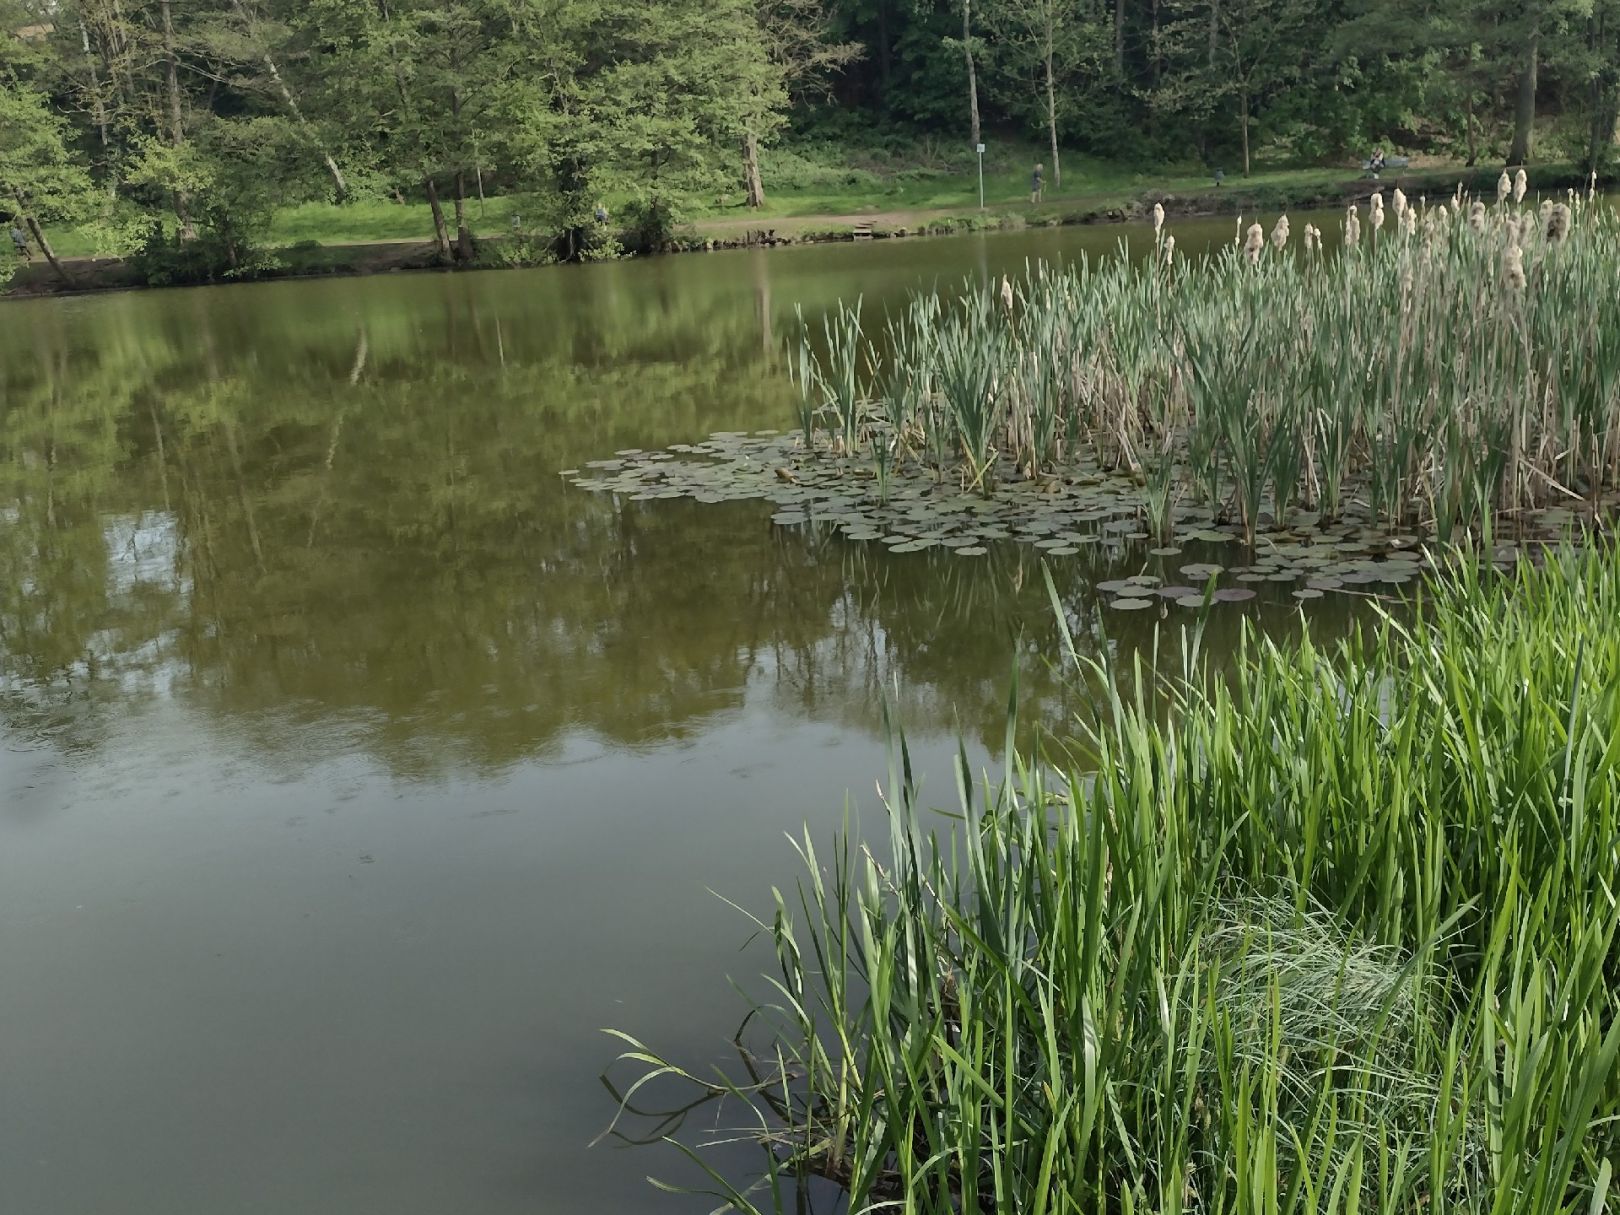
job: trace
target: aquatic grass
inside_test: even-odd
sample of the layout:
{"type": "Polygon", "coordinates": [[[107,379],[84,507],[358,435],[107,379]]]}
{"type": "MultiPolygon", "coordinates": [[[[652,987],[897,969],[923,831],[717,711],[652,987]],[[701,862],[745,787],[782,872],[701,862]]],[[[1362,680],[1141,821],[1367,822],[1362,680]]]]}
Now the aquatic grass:
{"type": "Polygon", "coordinates": [[[1518,182],[1493,208],[1462,199],[1450,208],[1397,200],[1393,229],[1372,222],[1367,241],[1354,239],[1362,221],[1349,210],[1339,256],[1322,256],[1320,236],[1307,232],[1308,255],[1287,240],[1287,225],[1238,224],[1237,239],[1201,261],[1164,262],[1165,233],[1136,261],[1127,252],[1061,269],[1034,264],[1020,278],[920,294],[887,326],[881,372],[871,348],[856,358],[858,313],[841,309],[819,341],[827,350],[822,413],[836,449],[865,441],[862,416],[885,417],[923,469],[994,494],[998,483],[1062,476],[1082,457],[1140,478],[1171,450],[1178,495],[1257,532],[1264,512],[1280,520],[1294,502],[1336,520],[1351,500],[1367,503],[1373,524],[1453,539],[1573,501],[1602,511],[1620,491],[1620,292],[1620,217],[1579,200],[1521,209],[1518,182]],[[1499,463],[1489,442],[1504,436],[1508,447],[1499,463]],[[1422,240],[1409,235],[1421,215],[1422,240]]]}
{"type": "MultiPolygon", "coordinates": [[[[1014,750],[1016,680],[1000,772],[977,780],[959,753],[956,808],[932,818],[920,803],[903,732],[892,730],[887,838],[863,840],[848,822],[830,854],[797,840],[805,877],[756,924],[775,948],[778,971],[737,1037],[738,1063],[704,1078],[631,1038],[623,1062],[641,1082],[682,1081],[698,1102],[723,1102],[719,1136],[752,1139],[765,1147],[758,1185],[729,1179],[700,1144],[682,1141],[718,1199],[739,1212],[793,1211],[812,1176],[846,1190],[850,1211],[1333,1213],[1592,1215],[1620,1210],[1611,1182],[1620,1144],[1620,636],[1620,564],[1610,552],[1556,552],[1507,576],[1458,565],[1400,620],[1386,614],[1332,646],[1247,634],[1233,666],[1213,668],[1192,634],[1175,670],[1159,669],[1151,652],[1118,670],[1066,647],[1065,661],[1100,709],[1098,722],[1030,757],[1014,750]]],[[[648,1090],[631,1089],[615,1132],[624,1133],[648,1090]]]]}

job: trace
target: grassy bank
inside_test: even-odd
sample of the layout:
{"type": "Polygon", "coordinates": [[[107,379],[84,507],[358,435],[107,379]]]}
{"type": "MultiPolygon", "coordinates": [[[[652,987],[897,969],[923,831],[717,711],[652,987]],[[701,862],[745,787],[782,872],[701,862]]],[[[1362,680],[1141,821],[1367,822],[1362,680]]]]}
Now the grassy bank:
{"type": "MultiPolygon", "coordinates": [[[[1041,148],[1012,142],[992,143],[985,162],[985,206],[980,208],[976,159],[971,153],[925,139],[889,145],[800,144],[765,151],[766,202],[761,209],[747,209],[738,193],[686,200],[678,217],[676,249],[746,243],[759,231],[797,240],[846,238],[857,225],[932,234],[1015,227],[1113,222],[1142,217],[1158,201],[1173,214],[1247,213],[1334,205],[1369,194],[1375,187],[1353,164],[1259,166],[1251,177],[1231,176],[1218,188],[1206,169],[1195,165],[1135,166],[1071,155],[1064,158],[1061,182],[1048,165],[1045,198],[1032,206],[1029,195],[1030,166],[1047,155],[1041,148]]],[[[264,238],[265,253],[253,277],[370,273],[432,265],[432,220],[425,202],[364,198],[344,204],[309,202],[276,210],[264,238]]],[[[503,251],[517,232],[530,247],[546,209],[539,200],[519,194],[492,195],[468,202],[471,231],[483,246],[479,266],[510,265],[503,251]]],[[[49,233],[59,256],[72,261],[78,289],[141,285],[140,277],[113,259],[96,259],[97,243],[89,230],[63,229],[49,233]]],[[[1472,190],[1488,190],[1496,171],[1427,164],[1384,178],[1385,189],[1401,183],[1412,196],[1449,194],[1461,177],[1472,190]]],[[[42,261],[22,269],[10,286],[14,294],[49,294],[65,289],[42,261]]],[[[1546,190],[1577,184],[1580,174],[1571,166],[1548,166],[1537,170],[1537,181],[1546,190]]],[[[629,214],[629,198],[604,199],[615,219],[629,214]]]]}
{"type": "Polygon", "coordinates": [[[845,834],[829,855],[802,841],[806,879],[759,924],[775,943],[781,971],[739,1040],[740,1062],[722,1082],[685,1071],[633,1040],[626,1065],[645,1076],[684,1077],[694,1098],[724,1099],[715,1139],[753,1135],[768,1149],[757,1188],[714,1175],[711,1191],[740,1211],[794,1210],[794,1180],[816,1175],[849,1191],[851,1210],[1084,1212],[1597,1214],[1620,1209],[1610,1182],[1620,1142],[1620,909],[1614,890],[1620,863],[1620,631],[1620,564],[1603,552],[1523,565],[1511,581],[1459,570],[1402,624],[1390,619],[1331,648],[1248,638],[1235,669],[1219,674],[1197,663],[1163,681],[1163,704],[1135,700],[1104,670],[1067,658],[1109,709],[1108,724],[1039,760],[1009,755],[1001,781],[976,793],[964,760],[956,821],[924,819],[897,739],[888,786],[892,830],[880,848],[845,834]]]}
{"type": "MultiPolygon", "coordinates": [[[[887,144],[847,145],[830,142],[803,143],[766,149],[762,157],[768,202],[758,211],[743,206],[740,193],[688,200],[681,218],[705,230],[735,223],[900,212],[962,212],[978,210],[978,180],[974,153],[939,141],[920,139],[887,144]]],[[[432,239],[431,217],[425,202],[367,198],[340,205],[312,202],[277,210],[266,238],[272,248],[313,241],[323,244],[365,244],[432,239]]],[[[1140,166],[1066,154],[1061,182],[1046,165],[1046,212],[1081,207],[1119,207],[1145,195],[1213,193],[1211,174],[1197,165],[1140,166]]],[[[985,197],[989,210],[1029,210],[1030,166],[1048,155],[1035,145],[993,141],[985,159],[985,197]]],[[[1225,190],[1320,191],[1359,176],[1353,165],[1321,167],[1261,166],[1250,179],[1229,176],[1225,190]]],[[[505,235],[544,214],[542,208],[522,195],[495,194],[468,202],[474,234],[487,237],[505,235]]],[[[89,256],[96,251],[89,233],[63,229],[52,236],[62,256],[89,256]]],[[[627,198],[604,199],[615,214],[627,207],[627,198]]]]}

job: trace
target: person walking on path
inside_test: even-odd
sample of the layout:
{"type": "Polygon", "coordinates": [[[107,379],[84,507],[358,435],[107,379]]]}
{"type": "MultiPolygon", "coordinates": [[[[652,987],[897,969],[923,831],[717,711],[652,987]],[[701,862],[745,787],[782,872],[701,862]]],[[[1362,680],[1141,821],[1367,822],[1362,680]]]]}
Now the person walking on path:
{"type": "Polygon", "coordinates": [[[1034,167],[1031,177],[1031,204],[1036,205],[1043,201],[1044,195],[1044,185],[1043,166],[1038,162],[1034,167]]]}
{"type": "Polygon", "coordinates": [[[32,261],[32,253],[29,247],[26,233],[15,222],[10,229],[9,235],[18,256],[25,261],[32,261]]]}

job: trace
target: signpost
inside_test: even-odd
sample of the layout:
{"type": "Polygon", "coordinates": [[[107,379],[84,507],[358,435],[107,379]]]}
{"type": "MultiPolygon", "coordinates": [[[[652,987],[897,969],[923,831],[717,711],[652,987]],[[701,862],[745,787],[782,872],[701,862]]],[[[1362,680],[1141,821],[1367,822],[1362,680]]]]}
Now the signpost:
{"type": "Polygon", "coordinates": [[[976,145],[978,160],[979,195],[979,206],[982,211],[985,206],[983,168],[983,157],[987,146],[981,142],[976,145]]]}

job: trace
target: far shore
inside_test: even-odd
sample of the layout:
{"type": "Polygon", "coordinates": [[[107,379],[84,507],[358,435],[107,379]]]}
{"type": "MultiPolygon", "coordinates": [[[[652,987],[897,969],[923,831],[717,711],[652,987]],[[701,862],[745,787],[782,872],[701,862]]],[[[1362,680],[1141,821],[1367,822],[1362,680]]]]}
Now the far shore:
{"type": "MultiPolygon", "coordinates": [[[[1381,181],[1347,171],[1337,177],[1316,171],[1252,182],[1241,179],[1185,192],[1145,192],[1135,197],[1074,195],[1033,205],[1026,199],[986,206],[845,210],[837,213],[720,215],[681,224],[668,246],[629,252],[639,256],[739,248],[958,234],[965,232],[1145,222],[1157,203],[1173,218],[1343,207],[1367,200],[1376,191],[1400,188],[1413,198],[1449,198],[1458,187],[1477,196],[1491,194],[1502,167],[1441,166],[1382,175],[1381,181]]],[[[360,276],[388,273],[516,268],[500,254],[513,238],[500,232],[474,232],[480,257],[470,263],[445,265],[432,239],[398,238],[369,241],[308,241],[270,248],[275,266],[253,276],[253,281],[294,278],[360,276]]],[[[149,289],[158,285],[141,282],[131,263],[117,257],[59,256],[69,282],[40,257],[20,269],[0,294],[0,298],[21,299],[116,290],[149,289]]],[[[1544,166],[1530,170],[1535,190],[1544,195],[1583,187],[1587,179],[1572,166],[1544,166]]],[[[1611,187],[1614,180],[1600,178],[1600,186],[1611,187]]]]}

